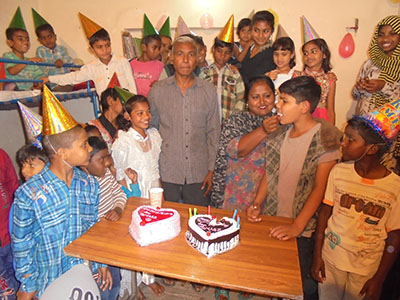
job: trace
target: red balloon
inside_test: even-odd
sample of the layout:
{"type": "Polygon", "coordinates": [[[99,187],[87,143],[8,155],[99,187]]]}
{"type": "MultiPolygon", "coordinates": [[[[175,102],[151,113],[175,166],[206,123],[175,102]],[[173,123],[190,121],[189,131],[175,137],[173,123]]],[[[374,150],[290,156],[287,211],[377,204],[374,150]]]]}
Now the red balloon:
{"type": "Polygon", "coordinates": [[[354,52],[355,46],[354,40],[351,34],[349,33],[347,33],[342,40],[339,46],[339,53],[343,58],[347,58],[351,56],[354,52]]]}

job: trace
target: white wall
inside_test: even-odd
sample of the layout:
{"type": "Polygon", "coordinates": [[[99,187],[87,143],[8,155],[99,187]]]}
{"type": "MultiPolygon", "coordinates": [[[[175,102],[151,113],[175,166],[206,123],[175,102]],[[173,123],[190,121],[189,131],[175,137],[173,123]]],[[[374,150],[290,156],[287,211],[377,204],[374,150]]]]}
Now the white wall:
{"type": "MultiPolygon", "coordinates": [[[[300,16],[305,15],[320,36],[326,40],[331,49],[333,70],[338,76],[336,99],[336,105],[337,125],[340,127],[352,113],[352,103],[350,92],[360,67],[367,56],[366,52],[376,24],[384,17],[391,14],[399,14],[400,10],[399,0],[304,0],[300,1],[288,0],[241,0],[157,0],[153,1],[145,0],[88,0],[84,1],[74,0],[65,1],[57,0],[2,0],[2,7],[0,14],[0,27],[5,31],[18,5],[20,5],[33,44],[27,56],[34,56],[35,50],[38,45],[34,32],[30,7],[34,8],[55,28],[59,43],[65,45],[73,57],[78,57],[87,62],[94,58],[88,51],[88,44],[77,15],[80,11],[108,30],[112,38],[114,54],[122,55],[121,30],[128,28],[142,28],[143,16],[145,12],[155,25],[164,14],[170,16],[171,25],[175,27],[180,14],[192,30],[198,34],[202,35],[210,48],[213,39],[232,13],[235,15],[235,24],[243,17],[248,16],[251,11],[272,8],[279,16],[279,21],[295,42],[297,49],[297,68],[301,70],[302,64],[300,58],[301,37],[300,16]],[[354,18],[359,18],[359,30],[354,37],[356,48],[355,53],[348,59],[341,58],[338,54],[338,47],[343,37],[347,32],[345,28],[354,25],[354,18]],[[206,30],[200,27],[200,17],[205,13],[211,14],[214,20],[214,28],[206,30]]],[[[0,37],[0,53],[9,51],[5,42],[4,32],[0,37]]],[[[1,147],[8,149],[4,144],[4,133],[0,131],[1,147]]],[[[3,113],[1,113],[0,125],[3,124],[3,113]]],[[[210,53],[207,58],[211,60],[210,53]]]]}

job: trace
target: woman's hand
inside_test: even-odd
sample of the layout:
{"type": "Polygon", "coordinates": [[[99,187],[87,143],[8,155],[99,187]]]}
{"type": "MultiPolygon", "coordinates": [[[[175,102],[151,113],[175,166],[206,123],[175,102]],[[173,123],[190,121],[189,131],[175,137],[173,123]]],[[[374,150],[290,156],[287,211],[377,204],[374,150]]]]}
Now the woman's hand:
{"type": "Polygon", "coordinates": [[[367,78],[364,83],[363,88],[370,93],[374,93],[374,92],[382,90],[382,89],[385,85],[386,82],[384,80],[376,79],[369,79],[367,78]]]}
{"type": "Polygon", "coordinates": [[[278,116],[276,115],[274,115],[270,117],[263,120],[262,125],[263,128],[266,133],[269,134],[273,133],[276,129],[277,131],[279,121],[278,120],[278,116]]]}
{"type": "Polygon", "coordinates": [[[296,237],[301,233],[301,229],[299,228],[295,222],[292,223],[288,225],[283,225],[275,227],[270,229],[270,236],[276,238],[280,240],[287,240],[296,237]]]}

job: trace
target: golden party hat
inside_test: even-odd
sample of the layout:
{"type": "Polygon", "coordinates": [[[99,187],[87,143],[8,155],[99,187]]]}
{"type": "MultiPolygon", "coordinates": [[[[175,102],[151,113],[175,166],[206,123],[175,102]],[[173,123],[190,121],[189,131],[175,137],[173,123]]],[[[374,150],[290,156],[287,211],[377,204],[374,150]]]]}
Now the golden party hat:
{"type": "Polygon", "coordinates": [[[302,16],[302,20],[303,36],[303,45],[308,42],[315,39],[320,38],[319,36],[315,30],[304,16],[302,16]]]}
{"type": "Polygon", "coordinates": [[[64,132],[73,128],[78,125],[78,124],[63,106],[51,91],[50,91],[45,84],[43,87],[42,102],[42,108],[43,124],[42,135],[49,135],[58,134],[64,132]]]}
{"type": "Polygon", "coordinates": [[[22,15],[20,7],[18,7],[8,27],[9,28],[14,28],[19,29],[26,30],[26,28],[22,15]]]}
{"type": "Polygon", "coordinates": [[[274,17],[274,27],[276,27],[279,23],[279,16],[273,9],[270,8],[266,10],[271,13],[274,17]]]}
{"type": "Polygon", "coordinates": [[[79,17],[81,21],[83,28],[88,39],[98,31],[102,29],[102,27],[81,13],[79,11],[79,17]]]}
{"type": "Polygon", "coordinates": [[[220,33],[217,38],[222,41],[230,44],[234,43],[234,17],[232,14],[231,16],[220,33]]]}

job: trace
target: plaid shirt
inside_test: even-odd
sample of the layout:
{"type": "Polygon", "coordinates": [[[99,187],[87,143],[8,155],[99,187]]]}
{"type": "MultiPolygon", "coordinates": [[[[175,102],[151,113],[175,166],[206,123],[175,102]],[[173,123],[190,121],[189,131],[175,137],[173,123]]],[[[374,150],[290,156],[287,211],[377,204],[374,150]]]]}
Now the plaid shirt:
{"type": "Polygon", "coordinates": [[[211,64],[200,73],[199,77],[211,83],[216,87],[221,109],[220,112],[220,116],[223,120],[229,117],[233,112],[237,112],[244,111],[245,107],[245,101],[244,97],[245,91],[245,87],[243,81],[239,72],[231,69],[228,65],[225,65],[220,71],[215,64],[211,64]]]}
{"type": "MultiPolygon", "coordinates": [[[[13,207],[13,216],[12,243],[15,259],[15,271],[16,277],[21,283],[21,289],[25,292],[37,291],[36,297],[40,297],[49,284],[75,265],[83,263],[82,259],[66,256],[63,250],[68,244],[79,237],[98,221],[97,215],[99,199],[99,185],[94,177],[87,175],[78,168],[75,168],[70,188],[51,172],[48,164],[41,172],[34,176],[16,191],[13,207]]],[[[106,266],[93,263],[93,270],[106,266]]]]}
{"type": "MultiPolygon", "coordinates": [[[[63,64],[68,63],[73,63],[73,59],[69,56],[65,47],[60,45],[56,45],[54,49],[51,49],[44,46],[39,46],[36,51],[36,57],[42,58],[43,62],[50,63],[55,63],[56,60],[61,59],[63,62],[63,64]]],[[[52,75],[62,74],[70,72],[70,68],[60,67],[62,68],[42,66],[42,70],[47,76],[52,75]]]]}

